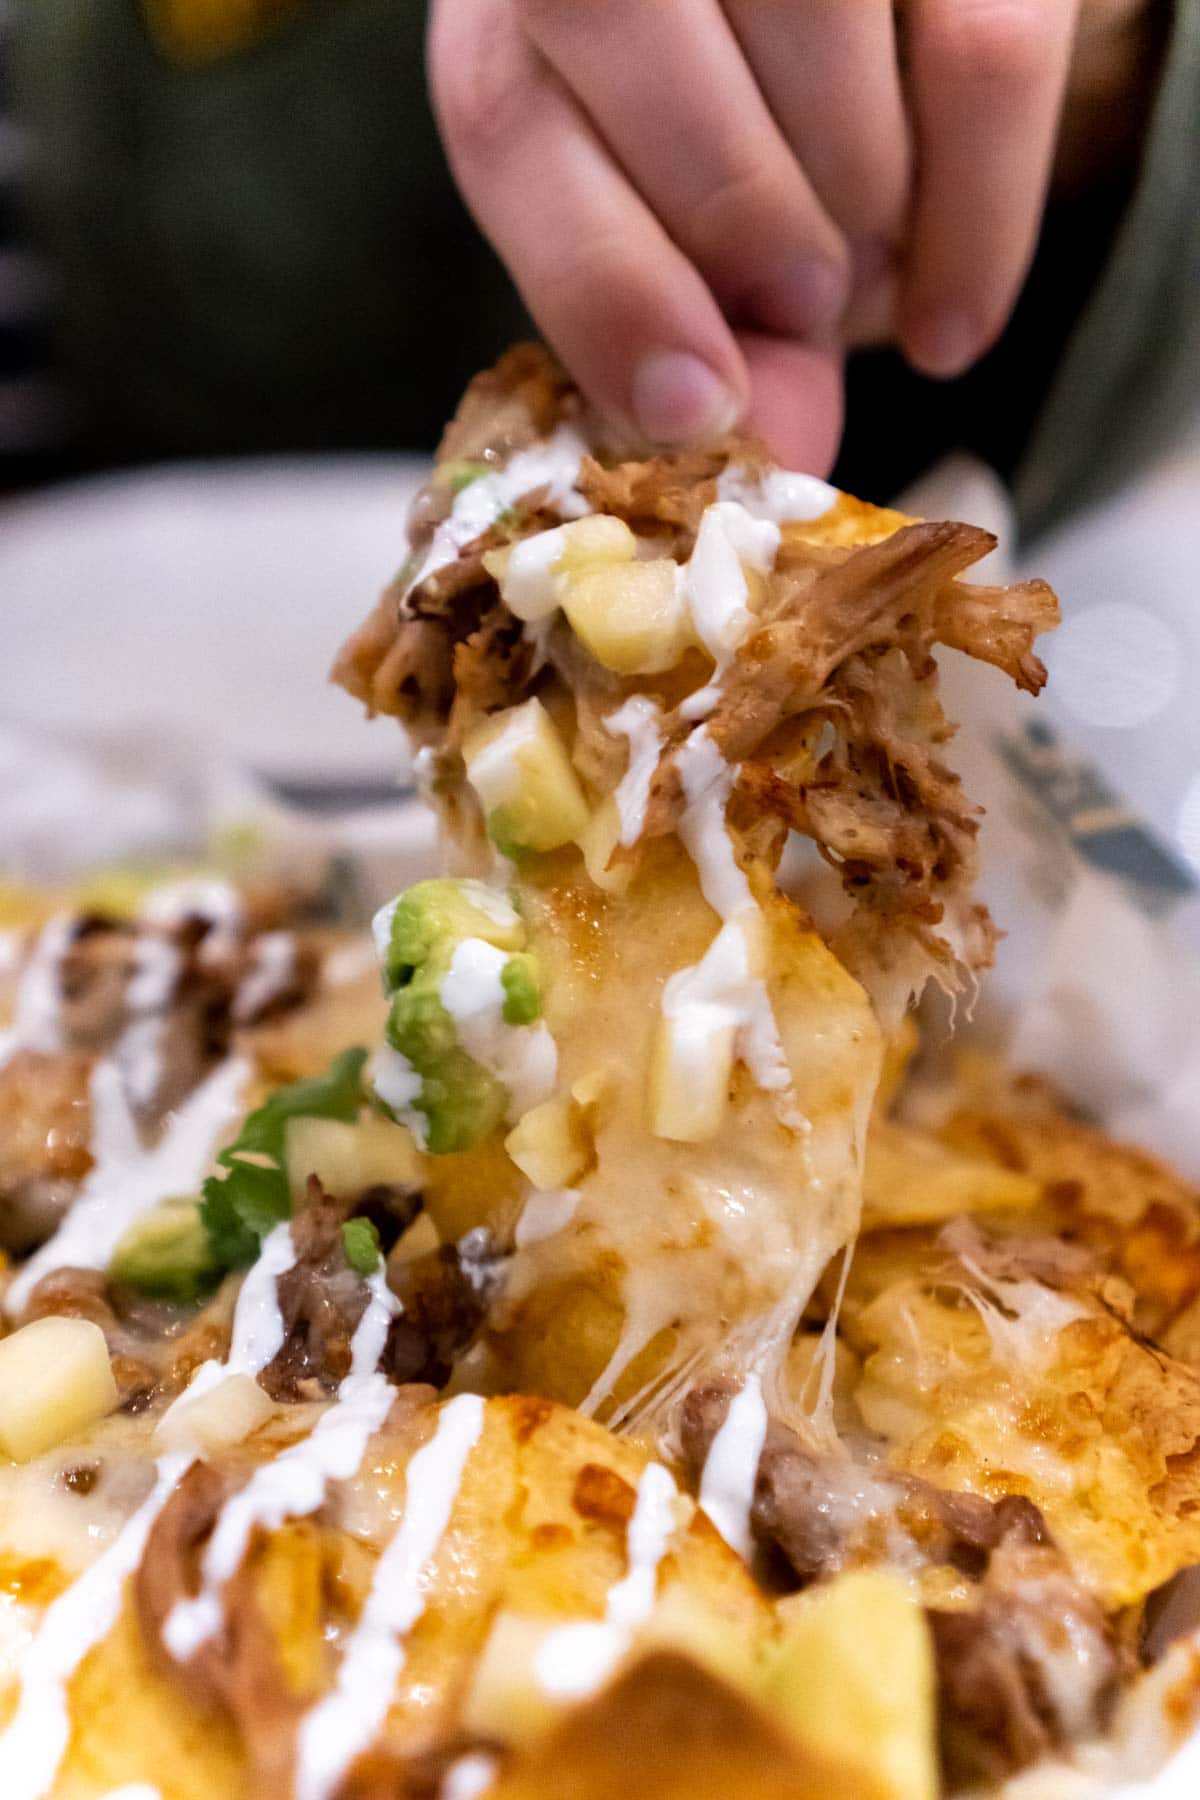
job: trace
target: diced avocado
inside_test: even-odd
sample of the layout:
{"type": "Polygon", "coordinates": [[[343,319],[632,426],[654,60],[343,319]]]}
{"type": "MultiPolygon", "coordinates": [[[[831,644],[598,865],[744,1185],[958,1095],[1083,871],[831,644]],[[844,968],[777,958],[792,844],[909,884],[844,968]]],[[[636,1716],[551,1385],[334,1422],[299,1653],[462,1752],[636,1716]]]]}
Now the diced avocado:
{"type": "Polygon", "coordinates": [[[220,1272],[197,1200],[171,1198],[137,1218],[118,1241],[109,1264],[109,1277],[152,1297],[181,1302],[194,1301],[220,1272]]]}
{"type": "Polygon", "coordinates": [[[530,952],[517,952],[508,959],[501,972],[500,979],[505,997],[502,1016],[507,1024],[518,1026],[532,1024],[541,1014],[542,1002],[537,960],[530,952]]]}
{"type": "Polygon", "coordinates": [[[439,976],[448,967],[457,944],[467,937],[478,937],[500,949],[516,951],[524,947],[526,930],[506,896],[480,882],[468,879],[436,878],[418,883],[404,892],[377,920],[386,990],[389,994],[408,984],[416,971],[435,967],[439,976]]]}
{"type": "Polygon", "coordinates": [[[363,1275],[370,1275],[379,1268],[382,1260],[379,1232],[371,1219],[363,1217],[348,1219],[342,1224],[341,1231],[346,1259],[352,1269],[363,1275]]]}
{"type": "Polygon", "coordinates": [[[454,1023],[441,1001],[436,985],[428,986],[418,978],[394,997],[386,1028],[387,1041],[405,1057],[421,1080],[421,1091],[412,1106],[427,1118],[426,1149],[433,1156],[466,1150],[494,1132],[505,1116],[508,1093],[497,1077],[472,1059],[459,1044],[454,1023]]]}
{"type": "Polygon", "coordinates": [[[491,465],[483,461],[465,458],[460,458],[441,464],[436,471],[436,478],[439,483],[448,486],[455,495],[478,479],[493,472],[491,465]]]}
{"type": "Polygon", "coordinates": [[[443,998],[443,986],[461,946],[472,944],[485,965],[503,960],[498,979],[503,998],[495,1000],[503,1029],[532,1025],[542,1010],[536,958],[525,949],[525,926],[505,896],[477,881],[445,879],[420,882],[379,915],[376,931],[391,1003],[386,1028],[386,1040],[415,1078],[411,1100],[403,1093],[403,1106],[381,1081],[376,1097],[391,1115],[411,1124],[413,1111],[426,1117],[425,1148],[434,1155],[465,1150],[492,1133],[505,1118],[510,1096],[503,1080],[464,1048],[456,1022],[443,998]]]}

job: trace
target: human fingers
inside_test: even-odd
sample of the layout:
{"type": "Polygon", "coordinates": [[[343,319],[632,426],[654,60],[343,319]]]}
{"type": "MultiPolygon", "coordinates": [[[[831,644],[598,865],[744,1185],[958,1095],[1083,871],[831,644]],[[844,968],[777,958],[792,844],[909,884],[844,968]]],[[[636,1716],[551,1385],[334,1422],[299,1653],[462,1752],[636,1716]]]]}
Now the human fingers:
{"type": "Polygon", "coordinates": [[[907,0],[903,20],[908,82],[915,128],[917,173],[914,208],[899,308],[899,338],[910,361],[927,373],[945,377],[963,372],[999,334],[1020,290],[1038,235],[1072,45],[1078,0],[907,0]]]}
{"type": "Polygon", "coordinates": [[[834,463],[842,432],[844,399],[842,356],[836,348],[815,346],[763,334],[739,332],[738,341],[749,372],[751,395],[747,426],[765,440],[782,466],[826,476],[834,463]]]}
{"type": "Polygon", "coordinates": [[[451,162],[465,198],[499,252],[543,331],[593,402],[632,436],[665,445],[716,437],[737,423],[750,394],[743,358],[707,284],[632,187],[565,86],[522,29],[508,0],[440,0],[432,15],[429,60],[433,93],[451,162]]]}
{"type": "Polygon", "coordinates": [[[842,310],[847,293],[848,259],[844,240],[829,218],[767,105],[719,0],[530,0],[516,0],[517,15],[528,33],[574,94],[638,192],[735,321],[803,338],[830,330],[842,310]]]}
{"type": "Polygon", "coordinates": [[[727,13],[773,116],[825,209],[852,244],[859,288],[874,284],[904,233],[911,177],[911,143],[899,68],[892,0],[804,0],[727,0],[727,13]]]}

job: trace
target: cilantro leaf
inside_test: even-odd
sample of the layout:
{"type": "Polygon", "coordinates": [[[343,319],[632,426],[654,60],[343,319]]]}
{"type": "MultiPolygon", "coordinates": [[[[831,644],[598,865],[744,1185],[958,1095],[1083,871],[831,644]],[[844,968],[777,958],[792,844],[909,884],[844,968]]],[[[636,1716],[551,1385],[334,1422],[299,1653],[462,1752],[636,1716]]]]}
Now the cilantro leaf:
{"type": "Polygon", "coordinates": [[[346,1258],[352,1269],[363,1276],[372,1274],[379,1268],[382,1259],[379,1233],[373,1221],[365,1217],[356,1217],[345,1221],[341,1227],[341,1231],[346,1258]]]}
{"type": "Polygon", "coordinates": [[[256,1259],[261,1241],[273,1227],[291,1215],[291,1199],[284,1164],[286,1130],[289,1119],[306,1116],[353,1122],[363,1101],[362,1071],[368,1054],[362,1047],[343,1050],[323,1075],[295,1082],[279,1089],[248,1116],[237,1139],[216,1157],[225,1174],[205,1180],[200,1213],[216,1259],[224,1269],[246,1266],[256,1259]]]}

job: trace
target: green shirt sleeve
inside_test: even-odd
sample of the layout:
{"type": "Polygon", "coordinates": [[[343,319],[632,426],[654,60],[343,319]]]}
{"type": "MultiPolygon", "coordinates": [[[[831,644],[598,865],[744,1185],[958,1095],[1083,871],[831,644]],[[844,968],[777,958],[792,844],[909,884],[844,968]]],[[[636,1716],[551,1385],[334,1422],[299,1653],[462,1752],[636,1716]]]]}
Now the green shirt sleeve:
{"type": "Polygon", "coordinates": [[[1200,412],[1200,0],[1177,0],[1168,48],[1138,177],[1099,279],[1070,336],[1013,480],[1023,532],[1032,536],[1083,505],[1092,504],[1125,483],[1136,470],[1171,444],[1200,412]]]}

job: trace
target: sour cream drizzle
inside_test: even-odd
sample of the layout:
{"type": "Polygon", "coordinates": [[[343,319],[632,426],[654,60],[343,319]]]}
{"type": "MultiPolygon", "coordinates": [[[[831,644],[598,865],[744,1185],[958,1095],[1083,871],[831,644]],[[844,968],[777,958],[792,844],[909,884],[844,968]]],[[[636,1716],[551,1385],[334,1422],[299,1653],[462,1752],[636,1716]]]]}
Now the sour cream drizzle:
{"type": "Polygon", "coordinates": [[[110,1632],[119,1616],[125,1582],[140,1562],[151,1528],[191,1460],[185,1453],[160,1459],[154,1488],[103,1555],[49,1607],[21,1663],[21,1691],[16,1713],[0,1738],[0,1767],[4,1772],[4,1800],[39,1800],[50,1791],[69,1741],[71,1727],[65,1686],[88,1652],[110,1632]]]}
{"type": "Polygon", "coordinates": [[[661,711],[656,702],[646,696],[634,695],[603,721],[609,734],[627,737],[630,749],[628,766],[614,794],[621,824],[619,843],[625,847],[634,845],[642,833],[652,780],[658,765],[662,748],[661,711]]]}
{"type": "Polygon", "coordinates": [[[244,1060],[231,1057],[217,1067],[184,1102],[156,1144],[148,1150],[142,1144],[124,1089],[121,1070],[115,1057],[98,1061],[91,1077],[93,1166],[60,1229],[24,1264],[8,1290],[6,1306],[12,1316],[20,1312],[37,1282],[47,1273],[60,1267],[104,1268],[119,1238],[133,1221],[164,1198],[195,1192],[208,1168],[216,1141],[237,1114],[250,1069],[244,1060]]]}
{"type": "Polygon", "coordinates": [[[134,1107],[149,1107],[158,1089],[162,1072],[161,1048],[165,1027],[165,1012],[179,979],[183,959],[178,947],[167,939],[143,931],[134,942],[134,968],[123,996],[129,1019],[115,1047],[114,1056],[123,1077],[125,1089],[134,1107]]]}
{"type": "Polygon", "coordinates": [[[201,1590],[193,1599],[177,1602],[164,1625],[163,1639],[169,1651],[178,1661],[186,1661],[220,1628],[222,1617],[221,1590],[240,1566],[255,1528],[278,1529],[285,1519],[309,1515],[322,1505],[329,1482],[349,1479],[356,1473],[370,1437],[383,1425],[395,1392],[377,1367],[391,1321],[400,1309],[381,1270],[367,1279],[371,1297],[352,1339],[351,1371],[339,1386],[334,1404],[320,1418],[312,1433],[287,1448],[272,1461],[257,1468],[245,1486],[232,1496],[221,1511],[203,1558],[201,1590]]]}
{"type": "Polygon", "coordinates": [[[0,1034],[0,1066],[21,1050],[29,1050],[50,1053],[60,1048],[61,966],[63,958],[73,939],[76,922],[71,916],[63,915],[51,919],[40,933],[18,984],[13,1022],[8,1029],[0,1034]]]}
{"type": "Polygon", "coordinates": [[[384,1722],[406,1656],[403,1641],[426,1607],[423,1581],[449,1524],[468,1457],[484,1431],[484,1401],[478,1396],[463,1394],[450,1401],[441,1411],[435,1436],[414,1455],[407,1469],[405,1513],[400,1527],[381,1555],[361,1616],[346,1645],[333,1690],[306,1714],[298,1731],[296,1800],[328,1800],[355,1758],[369,1747],[384,1722]]]}
{"type": "Polygon", "coordinates": [[[233,1374],[255,1376],[273,1360],[284,1342],[285,1326],[277,1295],[277,1278],[295,1265],[296,1251],[289,1221],[284,1220],[263,1239],[259,1257],[246,1273],[235,1307],[229,1353],[224,1361],[208,1359],[196,1369],[188,1386],[164,1412],[160,1427],[233,1374]]]}
{"type": "Polygon", "coordinates": [[[589,509],[576,487],[581,461],[587,447],[579,433],[570,425],[560,425],[547,442],[513,455],[504,467],[471,481],[456,495],[450,516],[438,525],[423,561],[410,584],[410,590],[456,560],[461,549],[496,523],[501,514],[524,496],[542,488],[548,488],[548,504],[566,518],[582,517],[589,509]]]}
{"type": "Polygon", "coordinates": [[[295,936],[289,931],[275,931],[260,934],[254,943],[254,958],[251,968],[238,987],[233,1001],[232,1016],[237,1023],[251,1019],[284,991],[295,977],[297,958],[295,936]]]}
{"type": "Polygon", "coordinates": [[[732,1401],[725,1418],[710,1447],[702,1473],[699,1504],[726,1542],[747,1561],[753,1547],[750,1520],[758,1468],[766,1436],[768,1417],[759,1375],[751,1375],[732,1401]]]}
{"type": "MultiPolygon", "coordinates": [[[[66,1694],[68,1681],[91,1648],[110,1632],[119,1614],[124,1582],[139,1564],[153,1523],[194,1458],[188,1452],[164,1456],[157,1461],[155,1487],[102,1557],[47,1610],[20,1667],[21,1693],[16,1713],[0,1740],[0,1764],[5,1776],[4,1800],[39,1800],[52,1785],[69,1740],[70,1725],[66,1694]]],[[[296,1260],[289,1224],[284,1222],[264,1240],[263,1253],[247,1274],[235,1309],[230,1353],[225,1364],[210,1361],[201,1366],[182,1399],[193,1399],[232,1372],[255,1375],[273,1358],[283,1340],[283,1322],[275,1292],[276,1277],[296,1260]]],[[[136,1783],[107,1800],[131,1800],[155,1794],[155,1789],[136,1783]]]]}
{"type": "Polygon", "coordinates": [[[501,977],[511,954],[479,938],[465,938],[457,945],[439,991],[442,1003],[455,1024],[462,1047],[474,1061],[495,1074],[509,1094],[508,1117],[514,1121],[550,1096],[557,1075],[557,1046],[544,1021],[521,1027],[508,1024],[502,1015],[506,999],[501,977]]]}
{"type": "Polygon", "coordinates": [[[634,1632],[651,1614],[655,1602],[659,1569],[676,1527],[677,1490],[673,1478],[663,1465],[651,1462],[640,1477],[635,1508],[627,1529],[627,1573],[608,1593],[604,1621],[584,1621],[552,1630],[539,1646],[535,1658],[535,1676],[546,1693],[565,1700],[585,1697],[599,1689],[631,1646],[634,1632]]]}
{"type": "MultiPolygon", "coordinates": [[[[702,724],[691,733],[679,753],[678,765],[686,803],[678,834],[697,868],[704,897],[725,923],[702,963],[676,973],[664,991],[664,1012],[687,1030],[687,1005],[708,1009],[696,1025],[706,1030],[716,1011],[737,1027],[736,1050],[762,1088],[782,1094],[791,1087],[791,1074],[764,979],[751,975],[747,934],[758,927],[760,913],[743,870],[738,865],[725,821],[726,807],[738,770],[727,763],[702,724]]],[[[803,1126],[794,1110],[781,1118],[795,1130],[803,1126]]]]}

